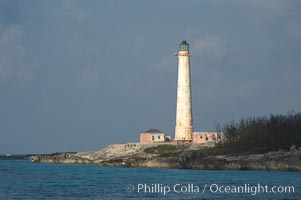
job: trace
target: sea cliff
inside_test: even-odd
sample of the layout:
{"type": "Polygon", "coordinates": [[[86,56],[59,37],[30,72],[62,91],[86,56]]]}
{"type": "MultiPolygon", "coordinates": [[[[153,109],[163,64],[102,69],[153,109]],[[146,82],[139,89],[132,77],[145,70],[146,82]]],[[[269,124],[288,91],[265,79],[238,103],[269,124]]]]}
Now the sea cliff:
{"type": "Polygon", "coordinates": [[[111,145],[101,150],[89,152],[65,153],[60,153],[49,155],[38,155],[30,157],[31,162],[52,163],[77,164],[96,164],[102,166],[114,166],[137,167],[177,168],[188,169],[204,169],[227,170],[274,170],[297,171],[301,171],[301,148],[297,149],[293,146],[289,151],[280,150],[263,154],[241,155],[225,155],[211,156],[206,154],[203,150],[209,148],[202,145],[190,143],[160,143],[156,144],[152,143],[129,143],[127,144],[117,144],[111,145]]]}

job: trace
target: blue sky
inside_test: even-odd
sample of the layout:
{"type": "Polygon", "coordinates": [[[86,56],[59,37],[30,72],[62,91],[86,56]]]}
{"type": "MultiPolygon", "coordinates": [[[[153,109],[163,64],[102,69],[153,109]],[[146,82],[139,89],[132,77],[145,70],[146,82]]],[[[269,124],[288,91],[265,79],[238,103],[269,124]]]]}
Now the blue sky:
{"type": "Polygon", "coordinates": [[[152,127],[156,127],[174,136],[176,97],[177,73],[177,59],[174,55],[181,40],[187,40],[190,44],[191,56],[193,123],[196,131],[215,130],[215,123],[222,124],[248,116],[259,116],[272,114],[284,114],[292,110],[297,112],[301,110],[301,65],[301,2],[296,0],[275,0],[221,1],[213,0],[203,1],[189,0],[143,1],[111,0],[105,1],[91,0],[87,1],[59,0],[44,1],[34,0],[21,1],[13,0],[0,0],[0,153],[43,153],[61,151],[82,151],[99,149],[109,144],[139,141],[139,133],[152,127]]]}

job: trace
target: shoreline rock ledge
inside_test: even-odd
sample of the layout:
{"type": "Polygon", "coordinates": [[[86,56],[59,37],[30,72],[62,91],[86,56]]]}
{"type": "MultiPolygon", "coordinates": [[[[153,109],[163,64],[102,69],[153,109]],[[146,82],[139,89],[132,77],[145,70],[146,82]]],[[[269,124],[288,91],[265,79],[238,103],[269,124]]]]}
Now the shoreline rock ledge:
{"type": "Polygon", "coordinates": [[[187,143],[129,143],[127,144],[116,144],[110,145],[103,149],[97,151],[70,153],[59,153],[44,155],[31,156],[30,158],[31,162],[49,163],[76,164],[96,164],[100,166],[113,166],[136,167],[172,168],[189,169],[231,170],[271,170],[294,171],[301,171],[301,148],[297,149],[293,145],[289,151],[279,150],[262,154],[240,155],[226,155],[210,156],[205,154],[203,150],[208,147],[199,144],[187,143]]]}

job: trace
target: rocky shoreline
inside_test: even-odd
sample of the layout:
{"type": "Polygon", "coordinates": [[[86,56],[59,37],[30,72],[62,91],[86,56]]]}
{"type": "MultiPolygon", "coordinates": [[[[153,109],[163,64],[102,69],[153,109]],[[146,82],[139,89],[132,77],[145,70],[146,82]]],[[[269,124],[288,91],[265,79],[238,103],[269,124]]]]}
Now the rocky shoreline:
{"type": "Polygon", "coordinates": [[[210,156],[203,153],[202,149],[209,148],[202,145],[187,143],[160,143],[156,144],[152,143],[130,143],[126,144],[115,144],[98,151],[71,153],[60,153],[49,155],[41,155],[31,156],[30,158],[31,162],[49,163],[76,164],[96,164],[100,166],[113,166],[136,167],[174,168],[185,169],[199,169],[222,170],[271,170],[294,171],[301,171],[301,148],[298,149],[293,146],[289,151],[280,150],[263,154],[241,155],[228,155],[210,156]]]}

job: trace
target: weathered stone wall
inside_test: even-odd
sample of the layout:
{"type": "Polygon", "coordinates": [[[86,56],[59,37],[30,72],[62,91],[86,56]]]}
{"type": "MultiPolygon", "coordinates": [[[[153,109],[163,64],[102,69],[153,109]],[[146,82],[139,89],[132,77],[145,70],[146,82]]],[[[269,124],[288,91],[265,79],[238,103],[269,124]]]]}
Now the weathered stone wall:
{"type": "Polygon", "coordinates": [[[223,140],[224,136],[223,137],[223,133],[213,132],[194,132],[193,135],[193,142],[202,144],[211,143],[217,143],[223,140]]]}

